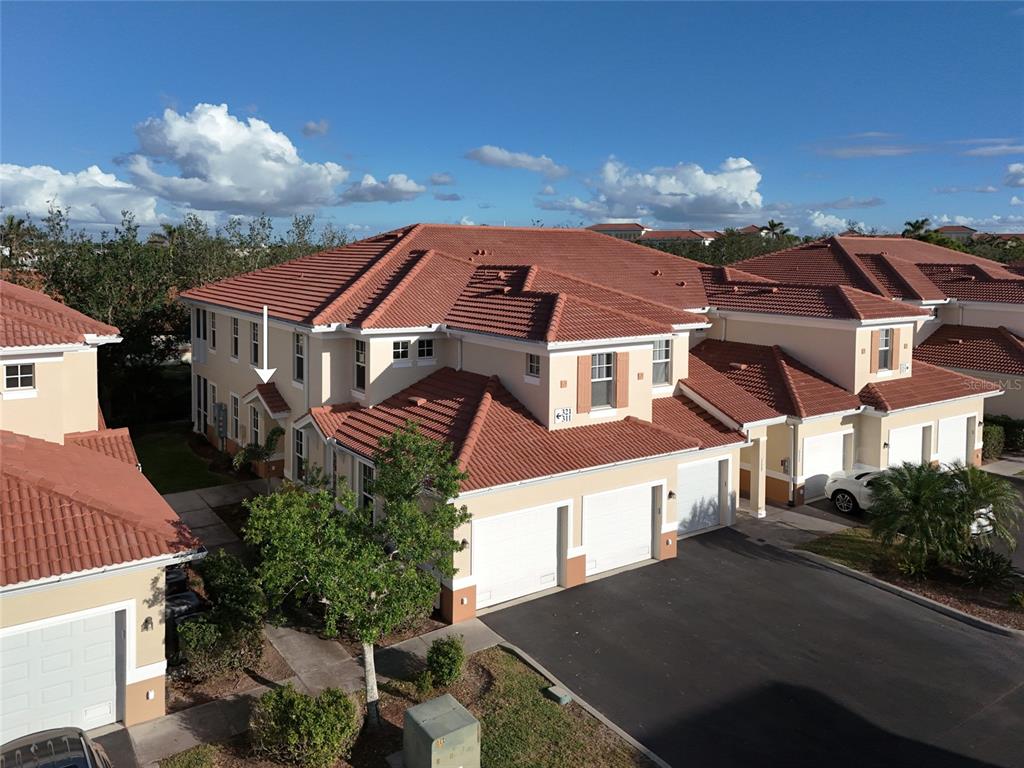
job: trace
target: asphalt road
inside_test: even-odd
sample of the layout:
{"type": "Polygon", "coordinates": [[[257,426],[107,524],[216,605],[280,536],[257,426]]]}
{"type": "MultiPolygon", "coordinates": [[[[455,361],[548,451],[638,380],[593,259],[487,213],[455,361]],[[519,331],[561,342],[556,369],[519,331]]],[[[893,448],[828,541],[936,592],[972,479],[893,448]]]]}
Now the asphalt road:
{"type": "Polygon", "coordinates": [[[751,541],[738,531],[725,529],[682,542],[678,559],[650,565],[484,616],[482,621],[537,659],[570,688],[673,766],[930,766],[1024,766],[1024,641],[967,625],[776,548],[751,541]]]}

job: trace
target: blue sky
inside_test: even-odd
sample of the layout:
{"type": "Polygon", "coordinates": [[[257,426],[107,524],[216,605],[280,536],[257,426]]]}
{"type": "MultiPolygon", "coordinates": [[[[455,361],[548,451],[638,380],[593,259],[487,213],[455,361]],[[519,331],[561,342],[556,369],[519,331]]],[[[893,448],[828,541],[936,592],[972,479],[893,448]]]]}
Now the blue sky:
{"type": "Polygon", "coordinates": [[[195,209],[212,222],[265,210],[278,218],[306,211],[356,232],[377,231],[414,221],[528,224],[536,218],[549,225],[620,218],[641,220],[653,226],[722,227],[779,218],[805,234],[839,228],[847,218],[888,231],[909,218],[960,221],[991,231],[1024,231],[1024,3],[425,4],[2,3],[2,103],[0,196],[8,212],[39,214],[55,196],[83,226],[109,225],[127,205],[149,226],[195,209]]]}

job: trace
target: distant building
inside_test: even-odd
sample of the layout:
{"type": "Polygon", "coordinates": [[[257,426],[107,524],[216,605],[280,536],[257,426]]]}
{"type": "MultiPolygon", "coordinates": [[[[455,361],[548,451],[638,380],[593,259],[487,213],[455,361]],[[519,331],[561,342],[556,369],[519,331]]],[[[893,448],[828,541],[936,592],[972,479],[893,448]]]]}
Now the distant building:
{"type": "Polygon", "coordinates": [[[640,239],[643,234],[649,230],[639,223],[633,222],[625,223],[601,223],[592,225],[586,229],[621,239],[632,241],[640,239]]]}
{"type": "Polygon", "coordinates": [[[762,237],[767,235],[767,228],[762,226],[754,225],[750,225],[737,229],[736,231],[741,234],[757,234],[762,236],[762,237]]]}
{"type": "Polygon", "coordinates": [[[933,231],[939,234],[961,242],[968,242],[972,240],[977,233],[977,230],[963,225],[946,225],[937,228],[933,231]]]}
{"type": "Polygon", "coordinates": [[[674,242],[699,241],[706,246],[723,234],[715,231],[681,230],[647,230],[638,238],[639,242],[646,244],[660,244],[674,242]]]}

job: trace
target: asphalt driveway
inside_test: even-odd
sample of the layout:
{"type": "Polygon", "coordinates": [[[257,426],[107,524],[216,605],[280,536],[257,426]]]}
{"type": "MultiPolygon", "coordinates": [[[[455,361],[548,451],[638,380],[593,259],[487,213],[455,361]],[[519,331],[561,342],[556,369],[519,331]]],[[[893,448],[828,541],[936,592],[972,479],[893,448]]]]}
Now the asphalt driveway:
{"type": "Polygon", "coordinates": [[[647,566],[484,616],[482,621],[537,659],[579,695],[673,766],[946,766],[1024,766],[1024,640],[974,628],[779,549],[750,540],[737,530],[725,529],[683,542],[678,559],[647,566]]]}

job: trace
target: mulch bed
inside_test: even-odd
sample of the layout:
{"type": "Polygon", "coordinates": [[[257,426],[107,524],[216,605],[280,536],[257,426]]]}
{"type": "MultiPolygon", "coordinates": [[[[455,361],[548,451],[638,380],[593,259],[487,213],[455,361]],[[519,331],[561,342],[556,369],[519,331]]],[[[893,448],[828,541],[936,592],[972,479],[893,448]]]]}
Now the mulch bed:
{"type": "MultiPolygon", "coordinates": [[[[379,649],[385,648],[443,627],[448,626],[437,617],[433,616],[418,619],[384,637],[375,647],[379,649]]],[[[344,632],[343,628],[336,640],[354,657],[362,657],[362,643],[344,632]]]]}
{"type": "Polygon", "coordinates": [[[263,643],[263,655],[257,669],[245,671],[234,676],[228,676],[199,683],[195,683],[181,677],[169,676],[167,690],[167,713],[175,712],[231,695],[244,692],[269,683],[281,681],[293,676],[294,672],[265,636],[263,643]]]}
{"type": "Polygon", "coordinates": [[[1016,592],[1024,592],[1024,578],[1016,578],[1009,586],[981,589],[955,582],[952,575],[939,572],[927,580],[909,579],[895,572],[875,572],[876,576],[905,589],[989,622],[1015,629],[1024,631],[1024,610],[1010,605],[1010,596],[1016,592]]]}

